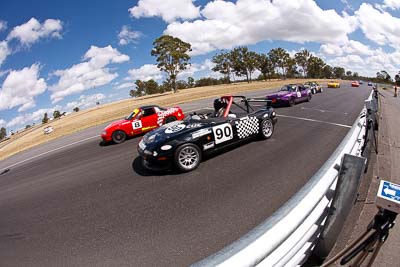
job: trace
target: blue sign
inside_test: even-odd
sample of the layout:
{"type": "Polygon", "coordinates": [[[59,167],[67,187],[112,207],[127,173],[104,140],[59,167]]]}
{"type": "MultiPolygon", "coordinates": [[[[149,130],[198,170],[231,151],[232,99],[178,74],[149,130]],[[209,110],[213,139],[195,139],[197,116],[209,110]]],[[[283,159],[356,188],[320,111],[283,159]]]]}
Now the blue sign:
{"type": "Polygon", "coordinates": [[[387,181],[381,180],[378,192],[378,197],[385,198],[385,199],[399,203],[400,203],[400,185],[395,184],[387,181]]]}

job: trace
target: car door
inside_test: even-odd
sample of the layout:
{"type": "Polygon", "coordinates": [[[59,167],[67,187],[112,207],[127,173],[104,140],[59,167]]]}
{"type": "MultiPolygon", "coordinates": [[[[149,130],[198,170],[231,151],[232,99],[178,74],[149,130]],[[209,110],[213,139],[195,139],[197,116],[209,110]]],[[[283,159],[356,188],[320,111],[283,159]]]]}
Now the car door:
{"type": "Polygon", "coordinates": [[[307,99],[308,95],[308,89],[306,87],[299,85],[298,88],[300,94],[298,95],[300,95],[300,99],[303,100],[307,99]]]}
{"type": "Polygon", "coordinates": [[[158,116],[156,110],[155,111],[154,107],[148,107],[146,108],[142,108],[141,111],[141,130],[142,132],[146,132],[151,130],[157,127],[157,120],[158,116]]]}

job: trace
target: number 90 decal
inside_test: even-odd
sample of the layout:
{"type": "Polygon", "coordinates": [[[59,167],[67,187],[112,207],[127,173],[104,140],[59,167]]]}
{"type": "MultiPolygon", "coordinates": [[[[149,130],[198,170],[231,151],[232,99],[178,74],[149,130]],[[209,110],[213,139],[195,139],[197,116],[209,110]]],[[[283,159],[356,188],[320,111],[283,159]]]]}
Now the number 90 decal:
{"type": "Polygon", "coordinates": [[[226,123],[221,125],[213,127],[212,129],[214,134],[215,140],[215,144],[217,144],[225,142],[229,140],[233,139],[233,133],[232,126],[228,123],[226,123]]]}

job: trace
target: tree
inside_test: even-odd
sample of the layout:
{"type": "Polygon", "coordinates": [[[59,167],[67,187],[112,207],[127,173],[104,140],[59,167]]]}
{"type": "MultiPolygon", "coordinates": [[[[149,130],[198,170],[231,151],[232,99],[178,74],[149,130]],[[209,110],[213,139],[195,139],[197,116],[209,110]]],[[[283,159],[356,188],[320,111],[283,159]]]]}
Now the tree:
{"type": "Polygon", "coordinates": [[[271,49],[268,54],[269,58],[270,58],[274,65],[274,66],[279,67],[282,69],[282,75],[284,76],[286,75],[285,68],[286,64],[287,66],[287,61],[289,60],[290,56],[288,52],[284,49],[279,47],[280,48],[271,49]]]}
{"type": "Polygon", "coordinates": [[[308,73],[308,68],[309,58],[311,57],[311,53],[306,49],[304,49],[296,53],[294,57],[297,65],[301,67],[303,74],[304,77],[307,77],[308,73]]]}
{"type": "Polygon", "coordinates": [[[6,137],[7,133],[7,132],[5,127],[1,127],[0,132],[0,140],[4,139],[6,137]]]}
{"type": "Polygon", "coordinates": [[[187,80],[188,87],[191,88],[195,86],[195,81],[193,77],[188,77],[187,80]]]}
{"type": "Polygon", "coordinates": [[[46,113],[44,113],[44,116],[42,120],[42,124],[44,124],[48,123],[49,118],[48,120],[48,114],[46,113]]]}
{"type": "Polygon", "coordinates": [[[130,97],[135,97],[135,94],[136,90],[131,89],[129,92],[130,97]]]}
{"type": "Polygon", "coordinates": [[[255,70],[257,65],[257,60],[258,56],[255,52],[251,51],[249,51],[247,47],[243,46],[233,49],[230,53],[230,57],[232,61],[233,65],[233,69],[236,75],[239,76],[245,76],[248,83],[249,82],[250,82],[252,78],[252,74],[255,70]]]}
{"type": "Polygon", "coordinates": [[[297,69],[296,60],[290,57],[286,60],[285,64],[286,72],[286,76],[290,78],[292,78],[298,75],[299,73],[299,71],[297,69]]]}
{"type": "Polygon", "coordinates": [[[345,69],[341,67],[334,67],[333,69],[333,73],[335,78],[339,78],[338,79],[343,77],[345,73],[345,69]]]}
{"type": "Polygon", "coordinates": [[[79,112],[80,108],[79,110],[79,107],[76,107],[72,110],[75,112],[79,112]]]}
{"type": "Polygon", "coordinates": [[[146,95],[149,95],[159,93],[159,87],[157,81],[156,83],[153,79],[149,79],[151,80],[144,82],[145,90],[146,95]]]}
{"type": "Polygon", "coordinates": [[[231,73],[233,70],[233,63],[231,59],[231,54],[228,52],[222,52],[213,56],[212,61],[215,65],[212,69],[212,70],[216,72],[220,72],[222,74],[230,81],[230,77],[231,73]]]}
{"type": "Polygon", "coordinates": [[[156,57],[157,65],[158,68],[163,71],[166,72],[171,82],[171,85],[175,92],[177,92],[176,81],[177,75],[188,67],[190,58],[188,54],[191,50],[191,45],[177,38],[167,35],[162,35],[153,42],[154,47],[151,52],[151,55],[156,57]]]}
{"type": "Polygon", "coordinates": [[[327,78],[329,79],[333,77],[333,68],[329,65],[325,65],[323,68],[322,73],[322,77],[327,78]]]}
{"type": "Polygon", "coordinates": [[[311,56],[309,59],[308,66],[308,77],[313,78],[321,78],[322,76],[322,71],[325,65],[325,62],[320,58],[315,56],[311,56]]]}
{"type": "Polygon", "coordinates": [[[257,67],[263,75],[265,79],[271,79],[271,76],[274,72],[274,67],[273,63],[269,57],[265,54],[259,54],[258,56],[257,63],[257,67]]]}
{"type": "Polygon", "coordinates": [[[377,79],[381,82],[391,82],[391,77],[385,70],[381,70],[383,71],[377,72],[376,76],[377,74],[377,79]]]}
{"type": "Polygon", "coordinates": [[[395,84],[396,86],[400,86],[400,71],[397,75],[396,73],[394,80],[395,78],[395,84]]]}
{"type": "Polygon", "coordinates": [[[145,82],[144,82],[140,80],[137,80],[135,81],[136,89],[134,93],[134,97],[139,97],[143,96],[146,92],[146,86],[145,82]]]}
{"type": "Polygon", "coordinates": [[[28,129],[32,127],[32,126],[28,124],[28,125],[25,126],[25,129],[28,129]]]}
{"type": "Polygon", "coordinates": [[[351,75],[352,77],[352,71],[346,71],[346,76],[350,77],[351,75]]]}
{"type": "Polygon", "coordinates": [[[56,119],[61,117],[61,115],[60,111],[56,110],[53,112],[53,118],[56,119]]]}

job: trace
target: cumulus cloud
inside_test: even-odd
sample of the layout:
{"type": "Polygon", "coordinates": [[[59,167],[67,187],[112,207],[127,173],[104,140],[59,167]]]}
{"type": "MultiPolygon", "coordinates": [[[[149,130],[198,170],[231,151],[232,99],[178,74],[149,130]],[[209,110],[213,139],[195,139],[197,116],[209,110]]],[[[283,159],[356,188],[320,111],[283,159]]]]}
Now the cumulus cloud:
{"type": "Polygon", "coordinates": [[[375,8],[369,4],[363,3],[355,14],[358,19],[361,29],[367,38],[372,41],[380,45],[389,45],[395,48],[400,49],[400,18],[394,17],[389,13],[384,11],[379,10],[375,8]]]}
{"type": "Polygon", "coordinates": [[[138,39],[142,36],[142,33],[138,31],[132,31],[128,26],[124,25],[118,35],[120,45],[126,45],[130,43],[136,43],[138,39]]]}
{"type": "Polygon", "coordinates": [[[320,48],[320,52],[324,55],[329,56],[340,56],[344,54],[361,55],[370,55],[374,54],[370,47],[358,41],[353,40],[349,40],[349,41],[341,45],[335,44],[322,44],[320,48]]]}
{"type": "Polygon", "coordinates": [[[84,62],[74,65],[70,68],[62,70],[56,70],[53,74],[60,77],[57,83],[49,88],[52,92],[51,99],[54,103],[61,101],[66,96],[82,92],[86,90],[108,84],[118,76],[118,74],[114,72],[114,74],[108,67],[108,65],[114,63],[121,63],[129,60],[129,56],[122,54],[116,49],[110,46],[100,48],[92,45],[83,58],[84,62]]]}
{"type": "Polygon", "coordinates": [[[163,73],[159,70],[157,66],[153,64],[145,64],[139,68],[127,70],[129,75],[128,79],[133,80],[138,80],[147,81],[152,79],[158,81],[162,79],[163,77],[163,73]]]}
{"type": "Polygon", "coordinates": [[[131,88],[135,88],[135,83],[133,82],[127,82],[119,84],[114,87],[116,89],[122,89],[131,88]]]}
{"type": "Polygon", "coordinates": [[[0,110],[11,109],[19,106],[18,112],[24,111],[31,108],[35,106],[35,97],[45,92],[47,88],[47,84],[43,78],[39,78],[39,71],[40,67],[38,64],[34,64],[30,67],[26,67],[21,70],[14,70],[10,71],[4,81],[0,90],[0,110]]]}
{"type": "Polygon", "coordinates": [[[4,61],[5,61],[7,57],[11,52],[8,46],[8,43],[5,41],[0,41],[0,67],[4,61]]]}
{"type": "Polygon", "coordinates": [[[181,79],[186,78],[193,75],[198,72],[206,72],[207,74],[211,74],[212,72],[212,68],[216,65],[209,59],[207,59],[201,63],[194,63],[190,65],[187,69],[183,71],[178,74],[178,79],[181,79]]]}
{"type": "Polygon", "coordinates": [[[26,113],[13,118],[12,120],[6,123],[6,127],[13,128],[20,128],[26,126],[24,125],[35,123],[41,121],[41,120],[46,112],[50,118],[55,110],[60,110],[61,106],[55,106],[57,107],[49,108],[45,108],[37,110],[31,113],[26,113]]]}
{"type": "Polygon", "coordinates": [[[7,23],[5,21],[1,20],[0,21],[0,32],[6,29],[7,27],[7,23]]]}
{"type": "Polygon", "coordinates": [[[384,0],[383,5],[383,7],[388,8],[395,10],[396,9],[400,9],[400,0],[384,0]]]}
{"type": "Polygon", "coordinates": [[[61,38],[62,24],[61,20],[48,19],[41,23],[35,18],[31,18],[29,21],[24,24],[14,27],[12,31],[7,35],[7,41],[10,41],[16,38],[22,45],[29,46],[37,41],[42,38],[61,38]]]}
{"type": "Polygon", "coordinates": [[[340,15],[334,10],[323,10],[312,0],[287,1],[279,0],[275,1],[263,0],[238,0],[234,3],[229,1],[217,0],[207,4],[200,12],[204,18],[193,21],[177,22],[170,23],[164,33],[178,37],[183,40],[192,44],[192,55],[203,54],[218,49],[229,49],[237,45],[250,45],[265,40],[282,40],[300,43],[311,42],[336,43],[347,42],[347,35],[355,30],[358,22],[353,17],[346,14],[340,15]]]}
{"type": "Polygon", "coordinates": [[[0,119],[0,127],[2,127],[6,126],[6,122],[7,123],[5,120],[1,119],[0,119]]]}
{"type": "Polygon", "coordinates": [[[137,5],[129,9],[131,16],[135,18],[148,17],[162,17],[163,20],[167,22],[171,22],[177,19],[194,19],[200,16],[199,7],[197,7],[193,4],[193,0],[162,0],[164,1],[156,0],[139,0],[137,5]]]}
{"type": "Polygon", "coordinates": [[[81,95],[78,100],[67,103],[65,107],[67,110],[71,110],[76,107],[78,107],[81,109],[85,109],[96,105],[96,102],[100,102],[102,100],[106,98],[106,97],[104,94],[100,93],[96,94],[88,95],[81,95]]]}

